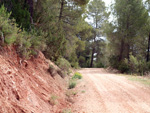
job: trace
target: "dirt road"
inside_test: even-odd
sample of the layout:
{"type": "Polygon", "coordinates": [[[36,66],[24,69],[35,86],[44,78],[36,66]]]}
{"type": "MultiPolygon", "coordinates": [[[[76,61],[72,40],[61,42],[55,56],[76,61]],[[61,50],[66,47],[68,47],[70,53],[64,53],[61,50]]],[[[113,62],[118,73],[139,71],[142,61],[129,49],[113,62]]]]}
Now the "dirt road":
{"type": "Polygon", "coordinates": [[[78,93],[75,98],[76,98],[75,102],[73,105],[73,113],[150,113],[150,88],[145,86],[141,84],[135,83],[133,81],[129,81],[126,77],[122,76],[118,76],[114,74],[107,73],[104,69],[83,69],[79,71],[83,75],[83,79],[81,80],[76,88],[77,91],[78,89],[78,93]]]}

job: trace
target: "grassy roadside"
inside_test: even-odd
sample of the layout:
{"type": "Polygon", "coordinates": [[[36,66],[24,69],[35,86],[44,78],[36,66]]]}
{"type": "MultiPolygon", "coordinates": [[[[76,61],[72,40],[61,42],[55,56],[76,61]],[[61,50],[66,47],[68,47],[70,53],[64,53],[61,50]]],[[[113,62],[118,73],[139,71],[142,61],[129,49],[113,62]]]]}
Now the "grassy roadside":
{"type": "Polygon", "coordinates": [[[119,74],[120,76],[124,76],[129,80],[141,83],[145,85],[150,87],[150,78],[142,76],[131,75],[119,74]]]}

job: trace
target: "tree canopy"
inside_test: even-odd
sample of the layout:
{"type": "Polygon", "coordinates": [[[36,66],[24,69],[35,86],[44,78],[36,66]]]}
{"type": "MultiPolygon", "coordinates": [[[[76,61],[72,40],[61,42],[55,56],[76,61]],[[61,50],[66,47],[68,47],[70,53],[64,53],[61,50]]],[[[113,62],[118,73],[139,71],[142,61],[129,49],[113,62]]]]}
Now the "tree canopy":
{"type": "Polygon", "coordinates": [[[105,2],[101,0],[35,0],[0,0],[0,4],[1,8],[0,13],[0,23],[1,21],[0,27],[1,41],[2,45],[9,44],[17,45],[19,54],[23,57],[29,58],[32,56],[37,55],[39,50],[41,50],[47,58],[59,64],[58,61],[66,61],[70,63],[72,67],[78,68],[79,67],[108,67],[110,66],[119,70],[122,72],[131,73],[138,73],[143,74],[147,73],[150,69],[150,15],[149,17],[150,9],[150,0],[143,1],[141,0],[115,0],[113,4],[111,4],[111,11],[105,6],[105,2]],[[108,17],[113,17],[112,22],[108,17]]]}

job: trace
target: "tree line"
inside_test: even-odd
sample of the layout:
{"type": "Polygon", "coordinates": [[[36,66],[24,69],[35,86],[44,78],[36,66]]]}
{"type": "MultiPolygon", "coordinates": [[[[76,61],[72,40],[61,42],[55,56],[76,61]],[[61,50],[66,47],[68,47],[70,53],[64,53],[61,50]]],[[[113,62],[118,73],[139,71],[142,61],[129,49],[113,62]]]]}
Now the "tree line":
{"type": "Polygon", "coordinates": [[[149,56],[150,46],[150,29],[149,22],[150,24],[149,9],[149,1],[135,0],[122,0],[124,1],[115,0],[115,2],[113,5],[112,14],[114,15],[114,19],[113,22],[108,22],[105,29],[106,29],[106,34],[107,34],[109,53],[108,51],[109,61],[111,66],[118,69],[122,72],[135,73],[139,73],[142,75],[146,72],[150,71],[150,60],[149,56]]]}
{"type": "Polygon", "coordinates": [[[143,75],[150,70],[150,18],[149,14],[150,10],[150,1],[134,0],[115,0],[113,4],[111,4],[111,11],[109,11],[105,4],[102,0],[91,0],[93,1],[85,0],[0,0],[1,9],[0,13],[1,17],[0,32],[1,30],[1,38],[4,43],[12,44],[16,45],[19,49],[18,50],[21,55],[28,58],[32,55],[38,54],[37,50],[41,50],[44,53],[46,57],[55,62],[59,62],[62,58],[69,62],[71,66],[76,68],[81,67],[106,67],[110,66],[119,70],[122,72],[131,73],[139,73],[143,75]],[[3,25],[4,20],[7,24],[3,25]],[[110,16],[113,20],[109,20],[110,16]]]}

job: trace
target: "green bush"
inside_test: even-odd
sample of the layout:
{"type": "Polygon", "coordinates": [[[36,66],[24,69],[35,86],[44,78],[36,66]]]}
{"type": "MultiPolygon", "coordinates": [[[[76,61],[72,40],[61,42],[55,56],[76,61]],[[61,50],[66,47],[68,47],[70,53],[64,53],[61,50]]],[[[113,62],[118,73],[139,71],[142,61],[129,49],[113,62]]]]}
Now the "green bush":
{"type": "Polygon", "coordinates": [[[76,72],[72,78],[73,79],[82,79],[82,77],[81,73],[77,72],[76,72]]]}
{"type": "Polygon", "coordinates": [[[130,69],[129,70],[128,60],[126,58],[123,62],[122,60],[120,64],[119,62],[119,65],[118,70],[122,72],[120,73],[128,73],[130,69]]]}
{"type": "Polygon", "coordinates": [[[79,69],[79,63],[77,62],[71,62],[72,67],[76,68],[74,69],[79,69]]]}
{"type": "Polygon", "coordinates": [[[109,63],[112,68],[118,69],[119,65],[118,58],[119,60],[118,56],[113,56],[115,55],[109,57],[109,63]]]}
{"type": "MultiPolygon", "coordinates": [[[[78,69],[79,67],[78,59],[76,53],[74,51],[68,59],[69,62],[70,62],[71,65],[71,67],[75,68],[75,69],[78,69]]],[[[74,50],[75,51],[75,50],[74,50]]]]}
{"type": "Polygon", "coordinates": [[[1,6],[0,11],[0,34],[2,41],[3,45],[4,43],[10,45],[14,43],[16,41],[18,29],[16,24],[15,21],[16,20],[13,20],[9,19],[10,15],[11,15],[11,13],[7,13],[7,11],[4,6],[1,6]]]}
{"type": "Polygon", "coordinates": [[[150,61],[148,62],[147,63],[147,71],[150,71],[150,61]]]}
{"type": "Polygon", "coordinates": [[[103,63],[99,61],[96,65],[97,68],[104,68],[105,67],[103,63]]]}
{"type": "Polygon", "coordinates": [[[138,70],[140,74],[140,75],[144,75],[145,72],[149,70],[148,69],[147,70],[148,66],[145,60],[139,60],[138,63],[138,70]]]}
{"type": "Polygon", "coordinates": [[[18,53],[19,53],[21,57],[23,57],[27,59],[31,57],[29,56],[33,56],[38,54],[38,50],[43,50],[46,46],[43,40],[41,35],[43,34],[39,34],[33,30],[30,32],[22,31],[18,34],[19,36],[16,41],[15,43],[18,47],[18,53]]]}
{"type": "Polygon", "coordinates": [[[62,70],[67,72],[68,74],[70,67],[71,69],[71,66],[69,62],[64,58],[59,58],[56,62],[57,66],[62,69],[62,70]]]}
{"type": "Polygon", "coordinates": [[[134,73],[138,73],[139,69],[138,68],[139,63],[136,57],[135,57],[131,54],[130,53],[129,59],[130,63],[129,61],[129,65],[131,73],[131,74],[134,73]]]}
{"type": "Polygon", "coordinates": [[[70,80],[69,85],[69,89],[75,88],[76,86],[76,81],[74,80],[70,80]]]}
{"type": "Polygon", "coordinates": [[[79,63],[81,67],[84,67],[85,63],[86,62],[85,57],[81,56],[79,58],[79,63]]]}
{"type": "Polygon", "coordinates": [[[11,13],[7,13],[7,11],[4,6],[1,6],[0,11],[0,35],[2,42],[1,40],[1,45],[7,44],[8,45],[14,44],[18,46],[18,50],[17,51],[20,55],[21,57],[29,59],[31,55],[35,55],[37,54],[37,50],[41,50],[41,48],[44,48],[45,42],[43,40],[43,35],[44,37],[43,33],[39,33],[39,31],[37,30],[32,30],[29,32],[27,32],[21,29],[17,28],[17,25],[15,20],[11,19],[10,18],[11,13]]]}

